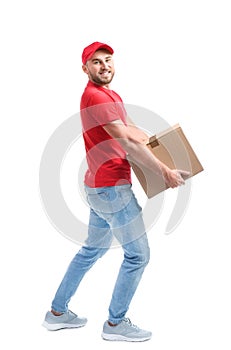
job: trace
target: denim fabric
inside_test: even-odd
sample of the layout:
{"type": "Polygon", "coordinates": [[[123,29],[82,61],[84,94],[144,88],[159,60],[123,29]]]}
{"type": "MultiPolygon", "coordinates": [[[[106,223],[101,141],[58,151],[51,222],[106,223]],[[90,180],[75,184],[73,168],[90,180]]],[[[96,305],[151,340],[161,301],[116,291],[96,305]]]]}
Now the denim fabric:
{"type": "Polygon", "coordinates": [[[73,296],[86,272],[93,266],[95,262],[105,254],[110,247],[114,237],[115,237],[122,247],[124,252],[124,258],[115,285],[109,309],[109,320],[113,323],[118,323],[124,318],[142,276],[144,269],[149,261],[150,251],[143,221],[141,208],[138,204],[133,192],[131,185],[122,185],[120,186],[93,188],[85,187],[86,195],[90,208],[90,212],[88,237],[84,245],[75,256],[69,266],[52,303],[52,309],[59,312],[66,312],[68,309],[68,304],[72,296],[73,296]]]}

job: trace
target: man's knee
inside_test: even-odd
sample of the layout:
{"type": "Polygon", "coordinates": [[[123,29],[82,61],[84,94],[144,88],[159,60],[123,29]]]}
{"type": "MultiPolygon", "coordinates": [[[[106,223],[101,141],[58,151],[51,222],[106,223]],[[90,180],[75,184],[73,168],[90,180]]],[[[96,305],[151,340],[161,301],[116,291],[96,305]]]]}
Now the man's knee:
{"type": "Polygon", "coordinates": [[[146,248],[146,250],[142,257],[142,261],[144,266],[148,265],[148,264],[150,260],[150,249],[149,246],[147,250],[146,248]]]}

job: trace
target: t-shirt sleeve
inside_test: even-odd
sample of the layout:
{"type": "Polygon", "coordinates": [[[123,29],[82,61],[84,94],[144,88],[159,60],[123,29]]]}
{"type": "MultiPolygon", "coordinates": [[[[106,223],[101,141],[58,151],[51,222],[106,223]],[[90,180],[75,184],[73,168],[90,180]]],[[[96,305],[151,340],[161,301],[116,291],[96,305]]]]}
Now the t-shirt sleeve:
{"type": "Polygon", "coordinates": [[[115,102],[111,100],[113,99],[103,93],[99,92],[97,92],[90,97],[88,105],[90,106],[89,109],[90,114],[97,124],[102,126],[119,119],[122,119],[122,102],[115,102]]]}

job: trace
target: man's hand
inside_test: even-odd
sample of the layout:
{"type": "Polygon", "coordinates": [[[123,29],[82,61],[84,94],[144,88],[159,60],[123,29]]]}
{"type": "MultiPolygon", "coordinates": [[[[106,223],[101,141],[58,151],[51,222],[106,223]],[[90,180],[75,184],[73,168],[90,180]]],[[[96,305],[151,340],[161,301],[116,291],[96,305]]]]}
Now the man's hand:
{"type": "Polygon", "coordinates": [[[174,188],[182,185],[185,184],[185,180],[184,179],[188,177],[190,174],[190,172],[183,170],[174,169],[172,170],[168,168],[164,170],[163,175],[166,185],[171,188],[174,188]]]}

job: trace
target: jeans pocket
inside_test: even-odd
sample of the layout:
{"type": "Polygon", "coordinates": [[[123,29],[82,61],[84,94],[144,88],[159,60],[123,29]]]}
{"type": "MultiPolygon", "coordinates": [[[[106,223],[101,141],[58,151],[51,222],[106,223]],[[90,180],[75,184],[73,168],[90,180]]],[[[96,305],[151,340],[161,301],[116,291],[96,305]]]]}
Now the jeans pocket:
{"type": "Polygon", "coordinates": [[[110,199],[108,193],[105,191],[101,191],[103,192],[93,193],[88,193],[87,196],[87,200],[90,206],[94,211],[102,213],[110,213],[111,211],[110,199]]]}

